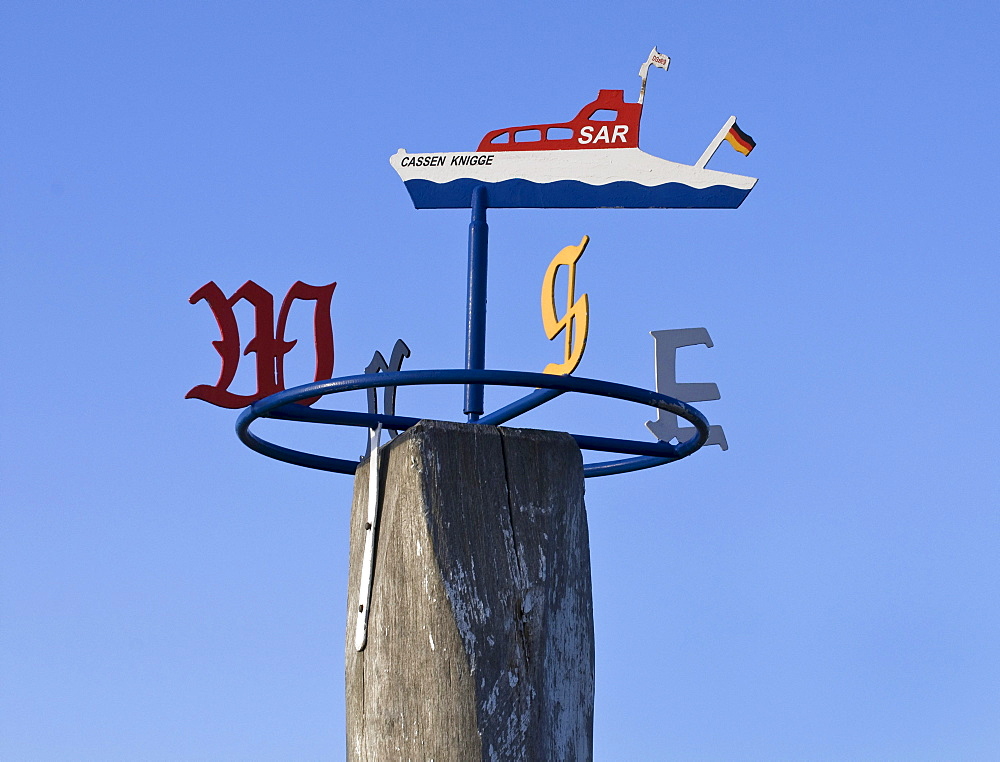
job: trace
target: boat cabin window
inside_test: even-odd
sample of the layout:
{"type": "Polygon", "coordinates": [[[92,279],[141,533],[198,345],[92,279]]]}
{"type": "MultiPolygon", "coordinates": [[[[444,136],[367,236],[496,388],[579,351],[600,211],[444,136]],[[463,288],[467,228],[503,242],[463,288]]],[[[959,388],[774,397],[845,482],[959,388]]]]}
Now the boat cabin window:
{"type": "Polygon", "coordinates": [[[573,135],[573,130],[565,127],[551,127],[547,129],[546,140],[565,140],[572,139],[573,135]]]}
{"type": "Polygon", "coordinates": [[[541,140],[541,131],[538,129],[529,129],[525,130],[518,130],[514,135],[515,142],[536,142],[541,140]]]}
{"type": "Polygon", "coordinates": [[[505,132],[494,137],[490,142],[492,144],[503,144],[509,142],[509,133],[505,132]]]}
{"type": "Polygon", "coordinates": [[[615,110],[603,109],[598,109],[591,114],[589,118],[590,121],[616,121],[619,113],[615,110]]]}

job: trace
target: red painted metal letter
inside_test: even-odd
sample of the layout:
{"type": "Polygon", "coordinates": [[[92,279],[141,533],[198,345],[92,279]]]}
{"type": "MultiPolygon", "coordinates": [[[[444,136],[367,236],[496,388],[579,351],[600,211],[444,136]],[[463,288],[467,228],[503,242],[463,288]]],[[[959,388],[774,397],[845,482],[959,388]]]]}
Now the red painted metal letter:
{"type": "MultiPolygon", "coordinates": [[[[214,281],[202,286],[188,300],[193,304],[205,299],[213,312],[219,327],[221,339],[212,343],[222,360],[220,376],[215,385],[197,385],[186,394],[186,398],[196,398],[224,408],[241,408],[271,394],[284,390],[284,357],[296,344],[297,340],[285,341],[284,334],[289,311],[294,300],[315,301],[314,326],[316,369],[314,381],[332,377],[334,362],[334,349],[330,307],[336,283],[320,286],[311,286],[300,281],[291,287],[283,300],[275,329],[273,295],[252,281],[247,281],[228,299],[214,281]],[[247,344],[242,354],[255,353],[257,389],[253,394],[241,395],[228,390],[235,377],[241,356],[241,343],[234,307],[242,299],[254,306],[255,335],[247,344]]],[[[308,406],[316,401],[316,397],[300,402],[308,406]]]]}

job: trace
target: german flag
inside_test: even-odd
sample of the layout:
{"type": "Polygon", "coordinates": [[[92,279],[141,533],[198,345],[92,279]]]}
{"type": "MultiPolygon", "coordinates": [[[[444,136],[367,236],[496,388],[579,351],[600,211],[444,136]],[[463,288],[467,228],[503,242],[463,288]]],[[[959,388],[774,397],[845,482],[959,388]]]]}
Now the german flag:
{"type": "Polygon", "coordinates": [[[732,146],[736,150],[744,155],[748,155],[756,145],[755,141],[738,127],[735,121],[725,137],[725,138],[732,146]]]}

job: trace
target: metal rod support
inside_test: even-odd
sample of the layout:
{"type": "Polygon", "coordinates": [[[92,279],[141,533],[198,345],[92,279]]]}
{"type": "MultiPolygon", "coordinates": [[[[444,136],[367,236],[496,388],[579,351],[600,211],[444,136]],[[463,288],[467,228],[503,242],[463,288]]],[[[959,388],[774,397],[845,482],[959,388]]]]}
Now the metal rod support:
{"type": "MultiPolygon", "coordinates": [[[[488,248],[488,226],[486,217],[487,193],[485,185],[478,185],[472,190],[471,218],[469,233],[466,351],[466,370],[481,370],[485,367],[488,248]]],[[[484,388],[482,384],[467,384],[465,388],[464,409],[470,423],[478,420],[484,409],[484,388]]]]}
{"type": "Polygon", "coordinates": [[[689,404],[663,394],[620,384],[571,376],[519,371],[444,369],[436,370],[369,373],[317,382],[276,393],[256,402],[241,413],[235,426],[240,440],[252,449],[277,460],[326,471],[353,474],[358,466],[356,461],[324,457],[282,447],[262,439],[249,431],[250,424],[262,417],[327,424],[372,427],[380,423],[402,431],[417,421],[413,418],[312,408],[304,405],[291,404],[316,396],[381,387],[421,385],[425,384],[488,385],[534,387],[537,391],[506,407],[480,419],[480,423],[498,418],[509,420],[512,412],[530,410],[549,396],[543,390],[582,393],[619,399],[646,405],[678,415],[695,427],[693,438],[676,445],[661,441],[655,443],[572,435],[581,448],[641,456],[629,459],[584,465],[584,477],[614,474],[656,466],[688,456],[706,443],[710,434],[710,427],[704,416],[689,404]]]}
{"type": "Polygon", "coordinates": [[[478,422],[482,424],[493,425],[500,425],[553,399],[563,394],[564,390],[548,389],[536,389],[536,390],[506,406],[495,411],[481,418],[478,422]]]}

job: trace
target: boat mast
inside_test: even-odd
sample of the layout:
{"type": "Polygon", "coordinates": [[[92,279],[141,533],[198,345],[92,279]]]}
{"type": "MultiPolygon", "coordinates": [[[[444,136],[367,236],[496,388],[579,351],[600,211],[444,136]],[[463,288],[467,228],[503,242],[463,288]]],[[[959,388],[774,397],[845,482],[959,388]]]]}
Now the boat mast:
{"type": "Polygon", "coordinates": [[[736,123],[736,116],[731,116],[710,143],[698,160],[693,166],[699,169],[705,168],[708,162],[720,146],[733,125],[736,123]]]}
{"type": "Polygon", "coordinates": [[[667,56],[660,54],[654,46],[648,57],[646,62],[640,67],[639,74],[642,80],[641,87],[637,103],[641,105],[643,102],[646,85],[648,70],[651,65],[656,66],[664,70],[668,70],[670,60],[667,56]]]}

